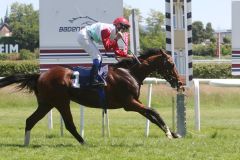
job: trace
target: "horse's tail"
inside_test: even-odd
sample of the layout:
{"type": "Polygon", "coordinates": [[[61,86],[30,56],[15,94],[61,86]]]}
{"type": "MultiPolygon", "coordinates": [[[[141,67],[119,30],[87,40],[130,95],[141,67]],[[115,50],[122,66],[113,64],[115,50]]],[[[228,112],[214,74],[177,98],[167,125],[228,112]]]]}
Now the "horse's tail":
{"type": "Polygon", "coordinates": [[[28,90],[30,91],[28,92],[33,92],[37,93],[37,81],[40,75],[39,73],[35,73],[31,74],[17,74],[13,75],[0,79],[0,88],[2,88],[12,84],[16,83],[20,84],[18,86],[18,88],[21,90],[25,88],[28,90]]]}

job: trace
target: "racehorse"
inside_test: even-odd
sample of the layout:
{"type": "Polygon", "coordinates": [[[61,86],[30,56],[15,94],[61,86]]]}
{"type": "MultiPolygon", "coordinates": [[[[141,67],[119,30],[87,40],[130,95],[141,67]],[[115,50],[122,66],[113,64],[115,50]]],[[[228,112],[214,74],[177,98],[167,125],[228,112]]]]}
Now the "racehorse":
{"type": "Polygon", "coordinates": [[[73,121],[72,115],[70,111],[70,102],[71,100],[75,102],[88,107],[113,109],[124,108],[125,111],[132,111],[137,112],[148,119],[162,129],[168,138],[177,138],[181,137],[175,132],[171,131],[159,114],[151,108],[147,108],[139,99],[140,93],[140,88],[143,83],[143,80],[151,73],[155,71],[167,80],[173,88],[177,88],[177,90],[184,90],[183,84],[179,76],[173,61],[171,57],[164,50],[158,49],[150,49],[138,57],[141,63],[140,64],[133,60],[123,60],[115,64],[109,65],[106,80],[107,84],[104,88],[105,96],[104,107],[102,101],[99,95],[98,89],[94,88],[76,88],[72,87],[72,81],[73,71],[67,67],[59,66],[54,67],[43,73],[21,74],[11,75],[0,80],[0,88],[1,88],[14,83],[18,83],[19,89],[27,89],[31,92],[35,93],[37,100],[38,106],[35,112],[26,120],[25,135],[25,145],[29,145],[30,137],[30,132],[36,123],[41,119],[54,107],[59,111],[64,121],[66,129],[77,139],[79,143],[84,144],[84,141],[77,131],[73,121]]]}

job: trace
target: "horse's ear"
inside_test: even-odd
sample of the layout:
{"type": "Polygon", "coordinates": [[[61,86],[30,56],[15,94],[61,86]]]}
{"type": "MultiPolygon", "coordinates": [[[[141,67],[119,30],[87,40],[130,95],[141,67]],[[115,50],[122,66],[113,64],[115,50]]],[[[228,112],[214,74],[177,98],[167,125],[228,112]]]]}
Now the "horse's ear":
{"type": "Polygon", "coordinates": [[[160,55],[163,56],[167,56],[167,53],[162,49],[160,49],[160,55]]]}
{"type": "Polygon", "coordinates": [[[162,49],[161,48],[161,52],[165,55],[167,55],[166,51],[162,49]]]}
{"type": "Polygon", "coordinates": [[[171,55],[166,52],[168,51],[161,49],[162,56],[163,55],[166,57],[170,56],[171,58],[171,55]]]}

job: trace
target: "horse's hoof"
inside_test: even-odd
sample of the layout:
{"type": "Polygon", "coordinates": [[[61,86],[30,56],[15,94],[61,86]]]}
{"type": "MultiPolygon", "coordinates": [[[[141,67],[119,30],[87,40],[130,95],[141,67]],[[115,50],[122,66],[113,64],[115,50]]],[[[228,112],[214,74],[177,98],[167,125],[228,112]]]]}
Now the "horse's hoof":
{"type": "Polygon", "coordinates": [[[173,139],[173,137],[168,135],[167,136],[168,139],[173,139]]]}
{"type": "Polygon", "coordinates": [[[173,138],[182,138],[182,136],[176,133],[173,132],[171,133],[173,138]]]}
{"type": "Polygon", "coordinates": [[[168,127],[166,125],[166,132],[165,133],[168,138],[171,139],[173,138],[172,134],[168,127]]]}
{"type": "Polygon", "coordinates": [[[167,138],[169,139],[173,139],[173,137],[171,133],[166,133],[167,138]]]}

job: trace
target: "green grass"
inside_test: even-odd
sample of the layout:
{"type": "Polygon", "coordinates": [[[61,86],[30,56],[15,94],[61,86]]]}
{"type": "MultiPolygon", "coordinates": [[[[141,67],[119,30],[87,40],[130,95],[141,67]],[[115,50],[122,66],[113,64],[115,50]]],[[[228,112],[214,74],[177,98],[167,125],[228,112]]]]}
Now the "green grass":
{"type": "MultiPolygon", "coordinates": [[[[36,101],[33,95],[26,94],[21,92],[17,93],[12,92],[11,88],[0,89],[0,160],[23,160],[27,159],[36,160],[41,160],[46,159],[57,160],[61,159],[66,160],[76,159],[93,160],[157,160],[161,159],[172,160],[184,160],[189,159],[204,160],[208,159],[225,160],[237,160],[240,156],[240,145],[239,141],[240,137],[240,98],[239,100],[240,89],[234,88],[220,88],[201,85],[201,132],[194,131],[194,124],[193,89],[186,90],[187,98],[187,135],[184,139],[168,140],[160,129],[152,124],[150,126],[150,135],[147,139],[144,135],[145,124],[146,120],[137,113],[130,112],[126,112],[122,109],[114,110],[109,110],[111,138],[102,137],[101,132],[101,110],[97,109],[85,108],[85,137],[86,145],[82,146],[64,129],[64,137],[60,137],[60,117],[58,112],[54,108],[53,113],[53,119],[54,127],[51,131],[47,127],[47,117],[43,118],[33,129],[31,133],[31,141],[29,147],[24,147],[23,142],[25,123],[26,118],[36,109],[36,101]]],[[[176,93],[167,87],[161,85],[153,87],[153,101],[152,105],[160,114],[171,128],[171,113],[172,97],[176,93]]],[[[72,103],[71,107],[76,127],[79,129],[79,105],[72,103]]],[[[141,98],[146,103],[146,93],[147,87],[143,86],[141,98]]]]}

